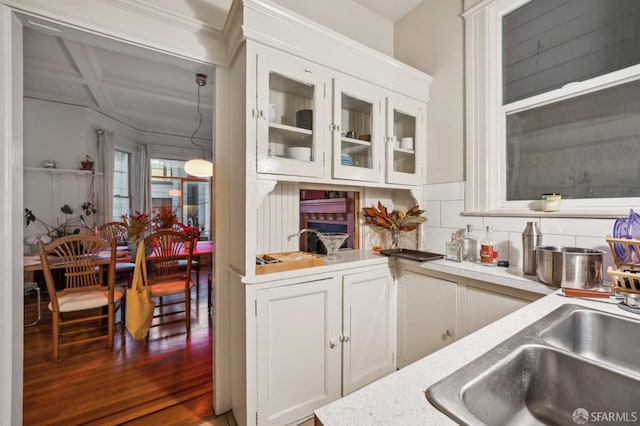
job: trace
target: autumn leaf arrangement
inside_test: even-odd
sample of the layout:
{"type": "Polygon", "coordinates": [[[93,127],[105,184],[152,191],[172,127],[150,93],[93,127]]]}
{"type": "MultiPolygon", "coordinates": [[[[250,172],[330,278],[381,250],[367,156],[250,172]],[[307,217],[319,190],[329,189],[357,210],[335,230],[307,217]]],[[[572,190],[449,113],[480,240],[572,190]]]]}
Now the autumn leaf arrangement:
{"type": "Polygon", "coordinates": [[[411,208],[405,212],[395,209],[389,213],[387,208],[379,201],[377,207],[363,207],[363,213],[366,224],[378,226],[391,231],[411,231],[417,228],[422,223],[428,219],[422,215],[425,211],[420,209],[418,205],[411,208]]]}

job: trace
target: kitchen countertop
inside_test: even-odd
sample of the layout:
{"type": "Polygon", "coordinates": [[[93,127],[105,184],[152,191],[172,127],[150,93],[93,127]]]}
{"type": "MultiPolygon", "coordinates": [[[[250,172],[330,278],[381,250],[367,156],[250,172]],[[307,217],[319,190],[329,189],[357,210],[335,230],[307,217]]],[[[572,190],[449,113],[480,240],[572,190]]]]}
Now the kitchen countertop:
{"type": "Polygon", "coordinates": [[[349,249],[347,250],[341,250],[337,253],[343,258],[335,261],[331,261],[325,260],[324,264],[320,266],[309,267],[280,272],[249,276],[244,276],[241,283],[248,284],[258,284],[272,281],[309,276],[343,270],[351,268],[389,264],[391,258],[379,254],[370,250],[363,250],[349,249]]]}
{"type": "MultiPolygon", "coordinates": [[[[572,303],[640,320],[640,315],[627,312],[617,307],[615,302],[567,298],[554,292],[418,361],[373,383],[343,398],[316,410],[315,415],[325,426],[344,425],[416,425],[420,424],[439,425],[450,425],[456,423],[431,405],[426,398],[424,392],[428,387],[447,376],[553,310],[563,304],[572,303]]],[[[428,266],[435,268],[448,268],[446,264],[428,266]]]]}
{"type": "MultiPolygon", "coordinates": [[[[552,293],[557,290],[557,287],[548,286],[538,281],[535,276],[528,275],[524,275],[520,266],[515,266],[507,268],[503,267],[490,267],[482,265],[478,263],[464,262],[456,262],[445,260],[438,260],[420,263],[420,267],[429,271],[435,271],[491,283],[498,285],[509,287],[546,295],[552,293]]],[[[404,262],[401,258],[397,260],[404,262]]]]}

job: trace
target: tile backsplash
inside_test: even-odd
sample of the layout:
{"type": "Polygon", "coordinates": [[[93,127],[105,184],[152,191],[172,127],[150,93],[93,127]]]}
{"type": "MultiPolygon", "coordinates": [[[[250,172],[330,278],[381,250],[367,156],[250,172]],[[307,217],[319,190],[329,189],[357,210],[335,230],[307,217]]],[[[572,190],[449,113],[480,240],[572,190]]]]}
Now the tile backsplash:
{"type": "Polygon", "coordinates": [[[522,233],[528,221],[536,221],[543,235],[542,245],[557,245],[598,249],[603,250],[607,253],[604,257],[604,278],[609,279],[606,275],[607,267],[614,264],[605,239],[606,235],[612,233],[614,219],[537,218],[521,217],[463,216],[464,206],[464,182],[424,185],[424,204],[428,220],[422,227],[422,250],[444,253],[446,241],[450,240],[452,232],[465,229],[467,224],[473,224],[474,233],[479,241],[485,236],[485,226],[492,226],[493,230],[492,237],[498,244],[499,260],[508,260],[511,266],[522,266],[522,233]]]}

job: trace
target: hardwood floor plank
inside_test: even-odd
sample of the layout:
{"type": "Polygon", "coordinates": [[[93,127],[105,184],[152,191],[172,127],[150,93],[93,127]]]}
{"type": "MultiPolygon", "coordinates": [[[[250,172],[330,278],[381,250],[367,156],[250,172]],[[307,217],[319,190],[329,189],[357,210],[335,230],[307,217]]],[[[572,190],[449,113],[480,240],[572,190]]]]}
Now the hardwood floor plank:
{"type": "MultiPolygon", "coordinates": [[[[127,333],[124,345],[117,329],[113,351],[108,349],[105,342],[100,342],[62,349],[60,362],[57,366],[52,362],[51,317],[46,305],[49,299],[45,296],[42,301],[43,319],[37,326],[25,329],[24,358],[24,388],[23,421],[25,425],[86,425],[126,424],[143,425],[200,424],[229,425],[227,414],[217,417],[213,414],[212,351],[214,335],[207,308],[206,291],[196,300],[195,286],[192,292],[191,333],[188,339],[182,322],[151,329],[149,341],[134,341],[127,333]]],[[[24,300],[27,305],[26,316],[35,309],[35,301],[24,300]]],[[[209,271],[203,266],[201,276],[204,288],[209,271]]]]}

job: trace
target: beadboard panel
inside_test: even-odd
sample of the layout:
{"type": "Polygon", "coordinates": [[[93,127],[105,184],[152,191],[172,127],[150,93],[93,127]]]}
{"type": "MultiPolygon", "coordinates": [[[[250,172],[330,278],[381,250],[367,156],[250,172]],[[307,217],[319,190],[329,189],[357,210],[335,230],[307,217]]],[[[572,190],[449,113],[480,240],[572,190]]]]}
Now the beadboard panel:
{"type": "Polygon", "coordinates": [[[270,253],[299,250],[299,241],[297,235],[299,228],[299,182],[278,182],[274,190],[266,196],[261,207],[257,210],[257,253],[270,253]]]}

